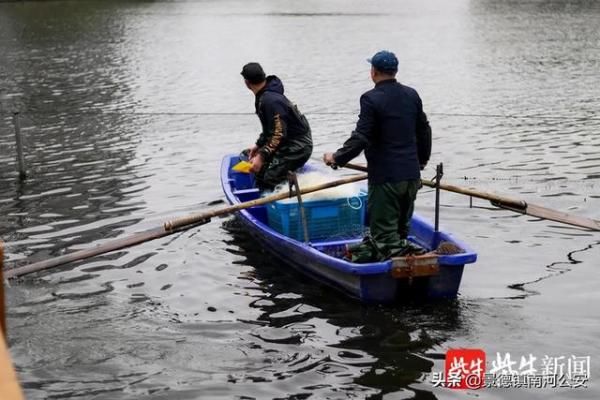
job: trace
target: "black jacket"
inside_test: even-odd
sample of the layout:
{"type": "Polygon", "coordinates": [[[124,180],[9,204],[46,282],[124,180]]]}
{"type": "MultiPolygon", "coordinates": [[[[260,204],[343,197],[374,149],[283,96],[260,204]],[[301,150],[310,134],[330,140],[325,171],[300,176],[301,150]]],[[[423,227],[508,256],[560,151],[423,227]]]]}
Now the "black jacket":
{"type": "Polygon", "coordinates": [[[290,102],[284,95],[284,88],[280,79],[275,76],[267,76],[265,87],[255,95],[255,108],[262,125],[262,131],[256,143],[259,147],[259,152],[263,155],[265,160],[270,160],[277,153],[283,155],[304,152],[308,150],[312,151],[312,139],[311,132],[308,122],[295,105],[290,102]]]}
{"type": "Polygon", "coordinates": [[[424,167],[430,158],[431,150],[431,128],[422,107],[421,99],[415,90],[399,83],[394,79],[377,82],[375,88],[363,94],[360,99],[360,111],[358,123],[351,136],[334,155],[335,163],[342,166],[358,155],[364,148],[368,166],[369,183],[391,183],[407,180],[420,179],[420,166],[424,167]]]}

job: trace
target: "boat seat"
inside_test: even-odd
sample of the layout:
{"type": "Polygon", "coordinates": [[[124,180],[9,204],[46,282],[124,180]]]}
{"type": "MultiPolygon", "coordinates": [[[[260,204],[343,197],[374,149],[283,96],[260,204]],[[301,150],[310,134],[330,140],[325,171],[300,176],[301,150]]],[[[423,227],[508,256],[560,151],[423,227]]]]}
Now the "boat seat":
{"type": "Polygon", "coordinates": [[[234,184],[232,186],[241,190],[246,189],[252,189],[254,186],[254,178],[253,174],[244,173],[233,171],[231,171],[228,178],[233,179],[234,184]]]}
{"type": "Polygon", "coordinates": [[[260,197],[260,190],[257,188],[251,188],[247,189],[241,189],[233,190],[232,194],[239,198],[240,202],[244,202],[257,199],[260,197]]]}

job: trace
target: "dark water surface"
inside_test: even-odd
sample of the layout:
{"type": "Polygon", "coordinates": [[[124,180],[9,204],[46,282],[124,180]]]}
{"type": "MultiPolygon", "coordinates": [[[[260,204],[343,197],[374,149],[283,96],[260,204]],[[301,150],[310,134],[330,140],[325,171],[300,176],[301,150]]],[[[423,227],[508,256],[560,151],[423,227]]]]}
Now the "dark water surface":
{"type": "MultiPolygon", "coordinates": [[[[600,4],[596,1],[491,0],[421,1],[264,1],[171,2],[63,1],[0,3],[0,236],[6,243],[9,263],[32,257],[37,261],[153,227],[170,218],[206,208],[224,199],[217,176],[221,157],[251,143],[259,129],[251,95],[242,84],[239,72],[244,62],[258,61],[283,79],[289,95],[311,119],[317,154],[336,148],[350,132],[355,122],[359,95],[371,87],[365,58],[383,47],[395,50],[400,59],[400,80],[419,89],[434,130],[434,155],[424,175],[432,177],[435,163],[444,162],[447,182],[498,192],[583,216],[600,218],[600,4]],[[11,113],[20,110],[30,179],[18,184],[15,168],[11,113]]],[[[262,253],[231,217],[186,232],[20,281],[7,288],[10,348],[28,399],[367,398],[599,399],[596,368],[600,355],[600,235],[488,208],[488,204],[444,193],[441,226],[471,244],[480,253],[478,263],[467,267],[457,302],[391,307],[363,306],[298,275],[262,253]],[[445,350],[462,346],[521,356],[591,356],[591,378],[588,389],[450,391],[432,386],[431,371],[442,371],[445,350]]],[[[432,216],[433,193],[424,189],[416,206],[420,213],[432,216]]]]}

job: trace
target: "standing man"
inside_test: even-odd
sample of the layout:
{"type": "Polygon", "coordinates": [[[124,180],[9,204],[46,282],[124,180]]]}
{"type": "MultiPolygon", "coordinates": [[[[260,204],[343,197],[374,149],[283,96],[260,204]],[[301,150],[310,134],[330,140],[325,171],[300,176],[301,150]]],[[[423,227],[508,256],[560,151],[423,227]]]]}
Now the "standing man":
{"type": "Polygon", "coordinates": [[[411,245],[407,238],[417,192],[420,187],[420,172],[428,162],[431,152],[431,129],[418,94],[415,90],[396,81],[395,76],[398,69],[398,61],[393,52],[381,51],[368,60],[372,66],[370,74],[375,87],[362,95],[360,99],[360,114],[356,127],[349,139],[334,153],[325,153],[323,159],[326,164],[343,166],[358,155],[364,150],[368,165],[368,209],[371,238],[349,250],[353,262],[370,262],[408,254],[416,252],[415,246],[411,245]]]}
{"type": "Polygon", "coordinates": [[[257,185],[261,190],[271,190],[277,185],[286,180],[288,171],[293,171],[303,166],[311,156],[313,147],[310,127],[306,118],[299,112],[298,108],[284,96],[284,88],[280,79],[273,75],[267,77],[259,63],[248,63],[243,68],[241,74],[245,81],[246,87],[255,94],[255,110],[261,122],[262,130],[256,143],[249,150],[249,158],[252,165],[251,171],[255,173],[257,185]]]}

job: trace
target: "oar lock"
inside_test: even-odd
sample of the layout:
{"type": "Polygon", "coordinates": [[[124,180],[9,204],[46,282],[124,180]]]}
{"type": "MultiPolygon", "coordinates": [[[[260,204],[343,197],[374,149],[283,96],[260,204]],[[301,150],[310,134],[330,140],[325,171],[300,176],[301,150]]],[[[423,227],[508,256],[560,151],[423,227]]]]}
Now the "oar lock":
{"type": "Polygon", "coordinates": [[[528,207],[527,202],[521,200],[506,202],[499,200],[490,200],[490,203],[495,206],[504,209],[510,210],[521,213],[525,213],[528,207]]]}
{"type": "Polygon", "coordinates": [[[176,220],[166,221],[163,225],[164,230],[167,232],[173,232],[179,229],[184,227],[189,228],[194,226],[198,226],[206,224],[211,221],[211,217],[207,217],[202,219],[197,220],[193,220],[189,222],[182,222],[182,220],[176,220]]]}

